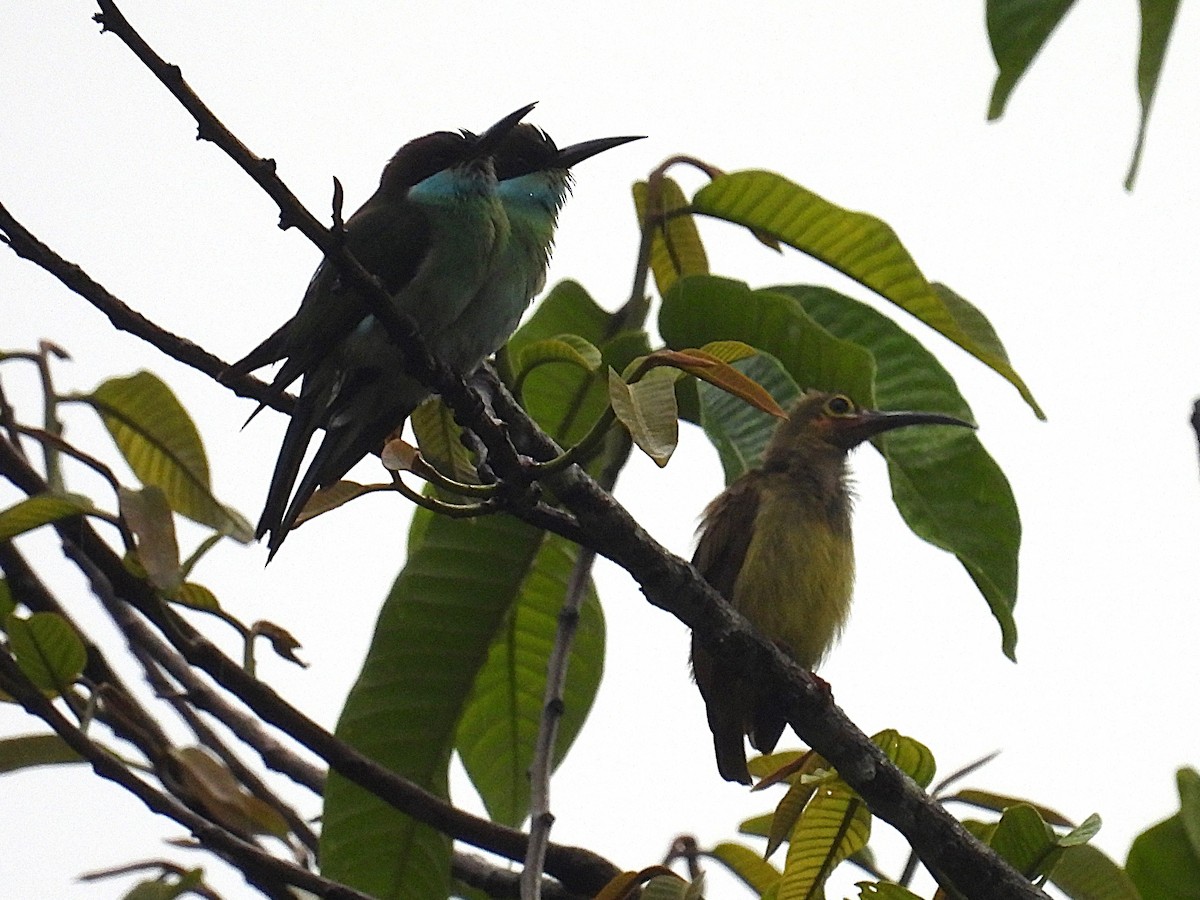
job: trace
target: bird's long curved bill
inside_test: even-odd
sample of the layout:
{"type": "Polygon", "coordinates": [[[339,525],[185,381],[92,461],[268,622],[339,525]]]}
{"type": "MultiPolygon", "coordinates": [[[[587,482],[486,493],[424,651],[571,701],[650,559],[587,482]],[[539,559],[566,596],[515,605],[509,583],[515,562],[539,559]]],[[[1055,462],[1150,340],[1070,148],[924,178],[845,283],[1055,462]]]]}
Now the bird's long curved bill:
{"type": "Polygon", "coordinates": [[[475,154],[479,157],[490,155],[509,132],[536,106],[536,101],[514,111],[497,122],[480,135],[475,138],[475,154]]]}
{"type": "Polygon", "coordinates": [[[847,437],[854,441],[866,440],[877,435],[894,429],[916,425],[945,425],[975,429],[976,425],[953,416],[939,413],[904,411],[884,411],[864,410],[857,416],[855,421],[848,422],[839,430],[843,438],[847,437]]]}
{"type": "Polygon", "coordinates": [[[646,136],[622,136],[596,139],[575,144],[559,150],[557,165],[564,169],[569,169],[578,163],[602,152],[633,141],[644,139],[646,136]]]}

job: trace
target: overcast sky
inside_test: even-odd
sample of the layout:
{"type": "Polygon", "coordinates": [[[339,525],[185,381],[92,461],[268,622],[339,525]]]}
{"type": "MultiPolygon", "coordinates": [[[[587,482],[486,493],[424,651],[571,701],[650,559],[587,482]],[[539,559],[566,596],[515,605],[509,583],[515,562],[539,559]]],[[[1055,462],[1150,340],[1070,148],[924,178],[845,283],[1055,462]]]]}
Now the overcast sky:
{"type": "MultiPolygon", "coordinates": [[[[1135,194],[1121,188],[1136,133],[1136,3],[1102,0],[1079,4],[1015,94],[1001,123],[983,121],[994,72],[979,3],[927,2],[916,16],[906,4],[874,3],[596,4],[581,9],[548,2],[411,5],[124,3],[127,17],[254,152],[276,159],[280,174],[318,216],[327,217],[332,175],[341,178],[351,210],[373,190],[382,165],[402,142],[437,128],[481,128],[525,102],[541,101],[531,118],[563,144],[617,133],[651,136],[579,166],[577,192],[563,214],[550,282],[572,276],[611,308],[628,293],[637,242],[628,185],[670,154],[690,153],[725,169],[772,168],[842,206],[868,211],[891,223],[928,277],[948,283],[988,314],[1050,420],[1040,424],[1005,381],[897,312],[954,373],[980,424],[980,437],[1012,480],[1024,525],[1016,666],[1001,655],[998,627],[956,561],[910,536],[890,505],[882,461],[869,448],[856,455],[858,584],[852,624],[822,671],[840,704],[868,733],[892,726],[932,747],[941,775],[997,748],[1004,753],[969,784],[1029,797],[1079,820],[1098,811],[1106,823],[1096,843],[1122,861],[1132,836],[1175,810],[1174,768],[1200,761],[1193,695],[1200,671],[1196,552],[1200,503],[1195,442],[1186,422],[1200,384],[1198,303],[1200,25],[1192,5],[1183,4],[1135,194]]],[[[195,141],[195,125],[116,37],[99,33],[89,3],[8,4],[0,34],[0,202],[37,235],[149,318],[232,361],[292,314],[320,255],[299,233],[278,231],[273,204],[213,145],[195,141]]],[[[711,845],[770,802],[718,779],[699,697],[688,676],[686,628],[647,604],[625,573],[602,564],[598,579],[609,625],[608,671],[592,716],[553,786],[554,840],[587,846],[629,869],[655,863],[681,831],[711,845]]],[[[298,531],[268,569],[262,546],[221,548],[195,575],[245,620],[273,618],[301,638],[309,670],[267,660],[260,674],[330,727],[360,664],[378,607],[403,560],[400,499],[372,496],[298,531]]],[[[0,248],[0,348],[27,348],[46,337],[74,355],[57,369],[60,388],[87,390],[103,379],[148,367],[170,383],[196,419],[209,451],[217,495],[256,519],[285,422],[271,412],[238,431],[252,405],[128,336],[40,271],[0,248]]],[[[13,774],[0,783],[0,881],[13,898],[104,898],[118,890],[72,884],[79,871],[159,856],[212,866],[160,842],[181,830],[81,769],[13,774]]],[[[714,451],[688,427],[677,456],[663,472],[635,457],[617,494],[658,540],[687,557],[698,511],[723,486],[714,451]]],[[[791,251],[777,258],[743,233],[714,222],[703,227],[715,272],[754,284],[820,282],[871,301],[867,292],[791,251]]],[[[45,534],[21,543],[59,569],[58,585],[84,619],[92,600],[45,534]]],[[[37,414],[29,373],[5,366],[3,380],[28,419],[37,414]]],[[[115,459],[84,411],[71,412],[69,437],[115,459]]],[[[36,729],[18,710],[2,708],[0,735],[36,729]]],[[[213,876],[232,898],[247,893],[228,873],[213,876]]],[[[455,799],[475,803],[460,780],[455,799]]],[[[901,856],[880,860],[897,873],[901,856]]]]}

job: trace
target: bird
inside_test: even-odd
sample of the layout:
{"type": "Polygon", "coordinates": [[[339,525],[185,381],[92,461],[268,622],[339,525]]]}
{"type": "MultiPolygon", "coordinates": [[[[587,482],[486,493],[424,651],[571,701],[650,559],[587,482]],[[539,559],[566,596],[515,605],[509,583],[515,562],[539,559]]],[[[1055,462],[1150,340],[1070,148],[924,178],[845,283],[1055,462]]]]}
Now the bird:
{"type": "MultiPolygon", "coordinates": [[[[839,636],[848,616],[854,580],[854,557],[851,532],[852,495],[848,483],[847,454],[864,441],[890,430],[919,425],[976,426],[955,417],[931,412],[884,412],[862,408],[843,393],[803,391],[769,440],[759,465],[738,477],[703,510],[692,565],[760,634],[809,671],[816,668],[839,636]]],[[[783,705],[752,678],[711,657],[693,635],[691,653],[693,674],[705,704],[719,771],[724,780],[751,784],[743,736],[761,753],[772,752],[786,723],[783,705]]]]}
{"type": "MultiPolygon", "coordinates": [[[[508,222],[502,239],[488,258],[487,271],[471,296],[453,308],[456,315],[433,321],[428,317],[418,318],[429,352],[460,374],[469,374],[504,344],[515,329],[528,303],[544,286],[558,213],[570,190],[570,167],[596,154],[640,137],[602,138],[559,149],[546,133],[524,122],[508,128],[492,142],[492,167],[498,182],[494,192],[508,222]]],[[[318,422],[316,427],[330,428],[314,461],[286,509],[270,491],[257,536],[270,533],[269,549],[272,557],[316,488],[332,485],[369,452],[382,446],[383,442],[429,394],[428,388],[394,370],[376,391],[339,387],[338,421],[318,422]]],[[[284,358],[291,331],[297,327],[298,313],[228,371],[243,374],[284,358]]],[[[386,344],[381,330],[369,318],[345,343],[358,355],[378,360],[397,349],[386,344]]],[[[298,452],[288,457],[296,466],[272,479],[291,488],[311,432],[298,452]]],[[[484,141],[501,126],[500,122],[481,137],[464,131],[466,141],[484,141]]],[[[273,383],[290,383],[288,361],[273,383]]],[[[443,303],[442,312],[452,308],[443,303]]],[[[347,224],[348,235],[354,217],[347,224]]]]}
{"type": "Polygon", "coordinates": [[[511,226],[508,243],[497,259],[481,293],[470,303],[453,325],[431,340],[432,353],[468,374],[506,342],[515,330],[530,301],[544,289],[559,213],[572,189],[571,167],[604,151],[645,137],[626,136],[595,139],[560,148],[546,132],[524,121],[505,134],[494,155],[498,194],[511,226]]]}
{"type": "MultiPolygon", "coordinates": [[[[225,376],[247,373],[270,362],[285,360],[271,384],[280,393],[302,376],[300,393],[280,451],[255,536],[267,536],[270,561],[315,489],[334,483],[371,450],[428,395],[428,388],[407,374],[403,355],[354,289],[327,259],[318,267],[293,318],[226,371],[225,376]],[[292,490],[312,438],[321,427],[327,431],[304,476],[292,490]]],[[[482,133],[437,131],[403,145],[384,168],[378,189],[345,223],[344,239],[348,252],[381,282],[396,308],[414,319],[422,336],[435,334],[456,320],[484,284],[493,262],[508,240],[508,219],[498,198],[492,153],[507,133],[533,108],[533,103],[513,112],[482,133]]]]}

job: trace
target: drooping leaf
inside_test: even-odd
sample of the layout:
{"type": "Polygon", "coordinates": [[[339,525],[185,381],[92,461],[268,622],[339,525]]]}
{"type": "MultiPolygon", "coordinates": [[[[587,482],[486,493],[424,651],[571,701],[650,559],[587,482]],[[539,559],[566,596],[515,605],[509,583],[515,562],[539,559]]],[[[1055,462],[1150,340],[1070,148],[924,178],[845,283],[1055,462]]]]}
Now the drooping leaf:
{"type": "MultiPolygon", "coordinates": [[[[385,602],[367,658],[339,719],[336,734],[380,763],[444,797],[447,792],[447,769],[459,719],[490,649],[522,587],[544,539],[543,533],[506,516],[459,520],[431,515],[385,602]]],[[[330,774],[326,789],[320,855],[323,873],[381,898],[446,896],[450,886],[450,842],[443,835],[401,814],[335,772],[330,774]]]]}
{"type": "Polygon", "coordinates": [[[235,833],[270,835],[284,839],[289,831],[287,823],[280,813],[261,799],[249,793],[226,766],[206,749],[198,746],[175,748],[170,753],[175,776],[188,795],[201,804],[208,814],[235,833]]]}
{"type": "MultiPolygon", "coordinates": [[[[708,274],[709,268],[706,253],[693,217],[689,215],[678,215],[666,220],[665,225],[656,226],[650,249],[650,265],[660,296],[665,296],[678,278],[696,274],[708,274]]],[[[633,186],[633,195],[640,225],[644,230],[648,212],[656,218],[687,205],[686,197],[676,181],[665,177],[660,181],[661,191],[651,210],[649,185],[645,182],[636,182],[633,186]]]]}
{"type": "Polygon", "coordinates": [[[932,287],[891,228],[873,216],[843,209],[772,172],[748,171],[721,176],[699,190],[692,205],[698,211],[774,235],[787,244],[827,264],[891,301],[990,367],[1024,393],[1024,384],[1003,354],[998,354],[989,342],[979,343],[973,331],[964,329],[944,301],[932,287]]]}
{"type": "Polygon", "coordinates": [[[731,356],[730,363],[703,348],[678,350],[663,349],[655,351],[645,358],[647,365],[668,365],[737,397],[746,403],[778,419],[786,418],[786,413],[764,387],[755,382],[730,364],[753,355],[756,351],[739,341],[719,341],[708,345],[731,356]]]}
{"type": "Polygon", "coordinates": [[[769,859],[780,845],[791,835],[796,824],[810,799],[822,786],[821,781],[798,778],[793,780],[784,796],[777,805],[772,817],[767,846],[763,854],[764,859],[769,859]]]}
{"type": "MultiPolygon", "coordinates": [[[[779,421],[767,415],[725,392],[706,384],[700,384],[700,423],[716,449],[722,464],[727,486],[758,463],[779,421]]],[[[778,360],[764,352],[736,364],[738,370],[765,388],[784,408],[789,407],[800,393],[800,389],[778,360]]]]}
{"type": "MultiPolygon", "coordinates": [[[[993,327],[982,311],[945,285],[936,282],[931,285],[959,326],[978,346],[986,348],[988,352],[1008,363],[1007,351],[993,327]]],[[[1039,419],[1045,420],[1046,416],[1022,379],[1015,377],[1010,379],[1020,394],[1039,419]]]]}
{"type": "Polygon", "coordinates": [[[138,560],[151,584],[168,595],[174,594],[179,588],[183,578],[172,512],[163,491],[154,484],[137,491],[122,487],[118,492],[121,513],[136,540],[138,560]]]}
{"type": "Polygon", "coordinates": [[[92,512],[96,509],[90,498],[75,494],[44,493],[27,498],[0,512],[0,541],[6,540],[57,520],[82,513],[92,512]]]}
{"type": "Polygon", "coordinates": [[[1164,58],[1179,6],[1179,0],[1140,0],[1141,30],[1137,71],[1137,84],[1140,107],[1140,116],[1137,140],[1125,183],[1126,190],[1132,190],[1140,164],[1145,142],[1150,114],[1160,78],[1164,58]]]}
{"type": "Polygon", "coordinates": [[[83,758],[74,750],[57,734],[44,734],[24,735],[0,739],[0,774],[43,765],[73,764],[83,762],[83,758]]]}
{"type": "Polygon", "coordinates": [[[1075,0],[987,0],[987,28],[993,54],[999,69],[988,110],[988,120],[995,120],[1002,115],[1011,92],[1041,49],[1045,42],[1073,4],[1075,0]]]}
{"type": "MultiPolygon", "coordinates": [[[[963,428],[921,427],[896,430],[873,441],[887,459],[894,501],[911,530],[925,541],[955,554],[971,576],[1000,626],[1003,652],[1014,659],[1017,635],[1013,612],[1017,594],[1021,528],[1016,502],[1006,477],[973,433],[963,428]]],[[[948,371],[914,338],[889,319],[866,305],[825,288],[793,286],[775,288],[792,296],[817,321],[835,335],[869,350],[876,362],[875,393],[880,408],[944,412],[971,421],[973,417],[948,371]]]]}
{"type": "Polygon", "coordinates": [[[660,467],[665,466],[673,453],[678,441],[678,414],[674,390],[675,374],[663,369],[652,369],[636,382],[626,383],[616,371],[609,368],[609,400],[618,419],[628,430],[634,442],[660,467]]]}
{"type": "Polygon", "coordinates": [[[996,812],[1002,812],[1009,807],[1024,803],[1034,807],[1045,821],[1052,825],[1063,827],[1073,827],[1073,823],[1060,813],[1042,805],[1036,804],[1022,798],[992,792],[973,789],[963,789],[950,796],[941,797],[943,802],[958,801],[996,812]]]}
{"type": "Polygon", "coordinates": [[[743,845],[730,842],[723,842],[718,844],[709,851],[710,855],[721,862],[733,873],[757,893],[761,894],[780,879],[782,873],[768,862],[763,859],[763,855],[743,845]]]}
{"type": "Polygon", "coordinates": [[[212,494],[207,459],[198,431],[187,412],[167,385],[151,373],[143,371],[127,377],[110,379],[99,386],[91,394],[78,398],[95,408],[130,467],[144,485],[155,485],[163,490],[174,511],[199,523],[227,533],[243,543],[253,540],[253,528],[237,513],[219,503],[212,494]]]}
{"type": "MultiPolygon", "coordinates": [[[[529,807],[529,771],[535,739],[543,712],[547,666],[558,628],[558,618],[578,548],[561,538],[550,535],[542,545],[520,589],[514,607],[497,634],[478,673],[457,730],[456,746],[467,772],[493,820],[516,827],[524,820],[529,807]]],[[[594,589],[590,584],[580,612],[569,661],[554,756],[556,766],[561,761],[581,728],[598,689],[604,664],[605,636],[603,613],[594,589]]]]}

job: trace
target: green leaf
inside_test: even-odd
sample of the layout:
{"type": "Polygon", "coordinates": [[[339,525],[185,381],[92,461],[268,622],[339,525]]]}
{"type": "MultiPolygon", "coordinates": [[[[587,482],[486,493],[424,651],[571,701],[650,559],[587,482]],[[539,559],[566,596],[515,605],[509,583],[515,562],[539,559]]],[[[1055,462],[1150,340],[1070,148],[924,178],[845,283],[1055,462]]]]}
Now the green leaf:
{"type": "Polygon", "coordinates": [[[0,512],[0,541],[6,540],[52,522],[82,513],[94,512],[95,508],[90,498],[75,494],[64,494],[44,493],[27,498],[0,512]]]}
{"type": "Polygon", "coordinates": [[[687,900],[688,883],[680,877],[672,874],[654,877],[647,882],[640,894],[641,900],[687,900]]]}
{"type": "MultiPolygon", "coordinates": [[[[678,350],[701,346],[714,341],[737,340],[776,357],[796,383],[807,389],[840,391],[846,393],[864,406],[873,406],[874,363],[870,354],[851,342],[839,339],[813,319],[794,298],[773,290],[752,291],[742,282],[708,276],[696,276],[680,280],[664,300],[659,315],[659,330],[669,347],[678,350]]],[[[786,398],[775,397],[784,406],[786,398]]],[[[737,366],[740,370],[749,374],[749,369],[737,366]]]]}
{"type": "Polygon", "coordinates": [[[261,799],[248,792],[229,768],[206,748],[196,746],[173,749],[170,753],[172,773],[188,796],[199,803],[211,817],[236,833],[269,835],[285,839],[290,829],[281,813],[261,799]]]}
{"type": "Polygon", "coordinates": [[[472,455],[461,441],[462,428],[456,422],[452,411],[438,397],[430,397],[417,408],[410,417],[416,439],[422,455],[427,461],[444,474],[460,482],[471,483],[479,480],[472,455]]]}
{"type": "MultiPolygon", "coordinates": [[[[543,429],[562,445],[569,445],[578,442],[608,407],[606,374],[570,367],[537,367],[522,382],[521,398],[524,406],[543,429]]],[[[579,284],[565,280],[554,287],[527,322],[515,333],[509,343],[509,354],[516,359],[521,359],[526,349],[534,343],[572,333],[602,349],[614,336],[609,333],[612,324],[611,315],[599,307],[579,284]]],[[[634,353],[626,359],[611,359],[605,354],[605,361],[620,372],[632,358],[642,354],[634,353]]]]}
{"type": "MultiPolygon", "coordinates": [[[[619,321],[598,307],[578,283],[564,282],[556,286],[510,342],[510,354],[517,358],[531,342],[572,332],[600,349],[604,365],[622,371],[633,359],[650,353],[648,337],[644,330],[620,330],[631,323],[628,319],[619,321]]],[[[606,367],[593,373],[570,367],[539,367],[531,372],[521,386],[522,403],[539,425],[564,446],[576,445],[609,409],[606,367]]],[[[606,479],[614,478],[627,459],[630,445],[627,433],[614,427],[608,430],[597,450],[583,463],[592,475],[606,479]]]]}
{"type": "MultiPolygon", "coordinates": [[[[499,629],[477,676],[457,730],[456,746],[464,765],[492,820],[515,827],[525,819],[529,804],[529,766],[543,710],[547,665],[557,632],[558,618],[577,553],[576,545],[551,535],[542,545],[522,585],[512,611],[499,629]]],[[[554,754],[555,767],[563,759],[580,730],[598,690],[604,662],[605,630],[602,610],[594,588],[589,583],[572,645],[554,754]]]]}
{"type": "Polygon", "coordinates": [[[757,893],[761,894],[782,877],[780,871],[763,859],[761,854],[743,845],[730,842],[723,842],[718,844],[709,851],[709,855],[721,862],[734,874],[757,893]]]}
{"type": "Polygon", "coordinates": [[[860,891],[860,897],[864,900],[922,900],[918,895],[897,884],[889,883],[879,883],[861,882],[856,884],[860,891]]]}
{"type": "Polygon", "coordinates": [[[138,559],[152,585],[169,595],[175,593],[182,584],[182,573],[173,517],[164,492],[156,486],[150,485],[139,491],[121,487],[118,492],[121,513],[136,540],[138,559]]]}
{"type": "Polygon", "coordinates": [[[36,612],[25,618],[20,618],[14,614],[6,618],[5,629],[9,637],[10,649],[22,672],[42,691],[59,695],[79,678],[87,662],[87,652],[83,641],[66,619],[56,613],[36,612]]]}
{"type": "MultiPolygon", "coordinates": [[[[505,516],[455,520],[431,515],[421,543],[414,546],[382,609],[367,658],[339,719],[336,735],[389,768],[443,797],[447,796],[447,769],[461,714],[472,693],[475,680],[526,579],[544,539],[544,533],[505,516]]],[[[328,778],[320,850],[323,873],[381,898],[447,896],[450,882],[450,841],[445,837],[401,814],[335,772],[328,778]]]]}
{"type": "Polygon", "coordinates": [[[616,416],[628,430],[634,442],[660,467],[666,466],[678,443],[678,415],[674,387],[677,373],[661,368],[652,369],[636,382],[626,383],[616,371],[609,368],[609,399],[616,416]]]}
{"type": "Polygon", "coordinates": [[[1200,856],[1190,841],[1181,815],[1177,814],[1141,833],[1133,842],[1126,863],[1126,871],[1144,900],[1197,900],[1200,896],[1200,856]]]}
{"type": "Polygon", "coordinates": [[[143,881],[139,883],[123,896],[122,900],[173,900],[191,893],[203,883],[203,871],[200,867],[186,871],[182,875],[172,872],[165,872],[156,879],[143,881]]]}
{"type": "Polygon", "coordinates": [[[1176,780],[1181,803],[1180,816],[1193,851],[1200,857],[1200,773],[1189,767],[1178,769],[1176,780]]]}
{"type": "Polygon", "coordinates": [[[2,622],[12,613],[16,611],[17,603],[12,595],[11,588],[6,579],[0,577],[0,622],[2,622]]]}
{"type": "Polygon", "coordinates": [[[816,791],[822,787],[820,781],[797,778],[791,782],[786,793],[777,805],[771,820],[767,846],[763,854],[764,859],[769,859],[775,851],[792,833],[806,806],[816,791]]]}
{"type": "Polygon", "coordinates": [[[1093,845],[1084,844],[1067,848],[1050,874],[1050,879],[1070,900],[1142,900],[1141,896],[1127,873],[1116,863],[1093,845]]]}
{"type": "Polygon", "coordinates": [[[1002,812],[1009,807],[1021,804],[1032,806],[1048,824],[1064,827],[1073,827],[1071,820],[1051,808],[1014,796],[973,789],[963,789],[950,796],[941,797],[942,802],[957,801],[996,812],[1002,812]]]}
{"type": "Polygon", "coordinates": [[[846,210],[771,172],[749,171],[720,176],[701,189],[692,200],[695,210],[776,236],[795,248],[827,264],[893,302],[980,360],[1026,394],[1024,384],[1006,359],[988,342],[980,343],[972,330],[964,329],[953,312],[926,279],[892,229],[881,220],[866,214],[846,210]]]}
{"type": "Polygon", "coordinates": [[[871,832],[871,815],[864,803],[844,784],[839,787],[822,787],[809,802],[790,837],[783,877],[779,885],[779,897],[784,898],[806,898],[820,896],[819,891],[835,867],[842,861],[865,846],[871,832]]]}
{"type": "MultiPolygon", "coordinates": [[[[758,464],[769,440],[778,424],[778,420],[750,406],[739,399],[711,385],[702,382],[699,386],[700,423],[719,455],[727,485],[758,464]]],[[[800,393],[800,389],[778,360],[766,353],[760,353],[755,357],[732,364],[740,371],[764,387],[785,408],[789,407],[800,393]]]]}
{"type": "Polygon", "coordinates": [[[547,339],[535,341],[524,346],[521,352],[519,368],[523,374],[538,366],[556,362],[568,363],[588,372],[596,372],[602,364],[601,352],[590,342],[578,335],[564,334],[547,339]]]}
{"type": "Polygon", "coordinates": [[[83,758],[74,750],[56,733],[18,736],[0,739],[0,774],[37,766],[84,762],[83,758]]]}
{"type": "Polygon", "coordinates": [[[936,771],[936,764],[932,753],[927,746],[912,738],[900,734],[892,728],[873,735],[872,739],[898,767],[923,788],[927,788],[932,781],[936,771]]]}
{"type": "Polygon", "coordinates": [[[1137,86],[1141,110],[1137,140],[1125,183],[1126,190],[1132,190],[1139,167],[1147,133],[1148,122],[1161,73],[1163,61],[1179,5],[1179,0],[1140,0],[1141,32],[1137,73],[1137,86]]]}
{"type": "Polygon", "coordinates": [[[191,582],[185,582],[180,588],[170,599],[175,602],[193,609],[208,612],[219,612],[221,608],[219,601],[211,590],[197,583],[191,582]]]}
{"type": "MultiPolygon", "coordinates": [[[[1013,612],[1017,594],[1021,529],[1016,503],[1006,477],[973,433],[961,428],[903,428],[872,441],[887,459],[894,501],[911,530],[925,541],[955,554],[975,582],[1000,626],[1003,652],[1014,659],[1017,635],[1013,612]]],[[[814,319],[836,336],[870,350],[876,363],[875,393],[880,408],[947,412],[970,421],[973,417],[950,375],[918,341],[889,319],[866,305],[825,288],[794,286],[774,289],[792,295],[814,319]]]]}
{"type": "Polygon", "coordinates": [[[254,530],[240,514],[220,504],[211,493],[208,464],[202,442],[191,418],[167,385],[151,373],[143,371],[127,377],[110,379],[81,399],[95,408],[130,467],[144,485],[155,485],[163,490],[173,510],[199,523],[229,534],[243,543],[252,542],[254,530]]]}
{"type": "Polygon", "coordinates": [[[1002,857],[1026,877],[1035,878],[1050,869],[1062,853],[1056,849],[1055,835],[1044,822],[1033,807],[1025,804],[1019,804],[1005,810],[988,843],[1002,857]]]}
{"type": "Polygon", "coordinates": [[[995,120],[1002,115],[1011,92],[1051,34],[1073,4],[1074,0],[987,0],[987,27],[993,55],[999,68],[988,111],[988,120],[995,120]]]}
{"type": "MultiPolygon", "coordinates": [[[[660,296],[665,296],[678,278],[696,274],[708,274],[710,267],[693,215],[678,215],[667,220],[664,227],[656,227],[651,244],[649,262],[660,296]]],[[[676,181],[664,177],[661,181],[661,195],[651,212],[657,216],[687,206],[686,197],[676,181]]],[[[644,230],[649,198],[649,185],[645,182],[636,182],[632,187],[639,223],[644,230]]]]}
{"type": "MultiPolygon", "coordinates": [[[[964,333],[969,335],[971,340],[997,358],[1008,362],[1007,352],[994,328],[983,312],[944,284],[932,283],[932,287],[964,333]]],[[[1044,420],[1046,416],[1024,382],[1014,374],[1010,380],[1038,418],[1044,420]]]]}

